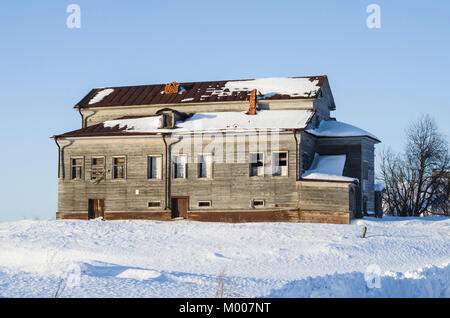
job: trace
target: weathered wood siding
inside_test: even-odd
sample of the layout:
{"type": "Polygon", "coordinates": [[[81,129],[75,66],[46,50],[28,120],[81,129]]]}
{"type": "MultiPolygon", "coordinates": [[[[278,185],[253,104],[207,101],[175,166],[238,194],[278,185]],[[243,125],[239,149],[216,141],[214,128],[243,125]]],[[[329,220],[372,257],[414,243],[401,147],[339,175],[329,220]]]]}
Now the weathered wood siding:
{"type": "MultiPolygon", "coordinates": [[[[88,208],[88,199],[105,199],[105,213],[118,212],[161,212],[165,205],[165,170],[161,179],[147,179],[147,155],[162,155],[164,168],[165,148],[161,137],[150,136],[145,138],[92,138],[62,141],[63,151],[61,168],[63,172],[59,181],[58,213],[85,213],[88,208]],[[106,179],[97,184],[91,180],[91,160],[92,156],[106,156],[106,179]],[[112,180],[112,160],[113,156],[126,156],[126,180],[112,180]],[[82,180],[71,180],[70,161],[74,157],[84,157],[84,175],[82,180]],[[161,209],[147,208],[148,201],[161,201],[161,209]],[[139,190],[138,196],[135,190],[139,190]]],[[[233,163],[213,162],[213,179],[197,179],[197,164],[192,160],[187,164],[187,179],[174,179],[171,174],[172,166],[169,171],[170,189],[169,196],[189,196],[189,211],[203,212],[214,211],[271,210],[280,206],[287,208],[298,208],[299,194],[297,190],[295,143],[292,133],[287,133],[280,136],[279,151],[288,151],[288,176],[272,176],[268,161],[271,155],[271,149],[258,149],[265,154],[266,168],[266,176],[249,177],[249,137],[239,137],[246,147],[244,151],[229,139],[228,149],[234,146],[235,154],[233,163]],[[261,199],[265,201],[264,208],[252,208],[251,199],[261,199]],[[200,208],[196,205],[198,201],[212,201],[211,208],[200,208]],[[243,162],[235,162],[241,157],[243,162]]],[[[179,150],[181,154],[185,154],[192,144],[192,139],[184,137],[180,142],[169,140],[172,155],[179,150]]],[[[227,146],[223,146],[225,157],[227,146]]],[[[205,145],[210,141],[204,140],[205,145]]],[[[204,151],[209,153],[211,149],[204,151]]]]}
{"type": "Polygon", "coordinates": [[[301,194],[300,199],[300,219],[305,222],[330,223],[336,223],[349,224],[350,222],[351,214],[349,208],[349,189],[350,183],[340,182],[328,182],[304,180],[300,182],[300,190],[301,194]]]}
{"type": "MultiPolygon", "coordinates": [[[[183,179],[174,179],[172,175],[172,161],[170,160],[168,175],[169,180],[168,197],[181,196],[189,197],[189,219],[203,221],[228,220],[232,222],[271,221],[349,223],[350,218],[349,201],[349,183],[333,182],[300,181],[296,179],[297,168],[295,139],[292,131],[279,134],[279,147],[273,150],[268,143],[262,142],[257,149],[250,147],[258,140],[248,135],[236,135],[225,137],[218,145],[223,142],[218,148],[212,147],[210,143],[212,136],[203,136],[201,149],[194,149],[193,142],[195,137],[186,135],[168,139],[170,158],[177,154],[190,154],[187,166],[187,177],[183,179]],[[216,153],[223,149],[223,162],[213,162],[213,174],[211,179],[198,179],[198,166],[193,157],[199,153],[216,153]],[[271,155],[273,151],[288,151],[288,176],[272,176],[271,155]],[[249,153],[254,151],[263,152],[265,156],[265,176],[249,177],[249,153]],[[264,200],[264,207],[258,208],[252,207],[252,199],[264,200]],[[212,201],[211,207],[198,207],[198,201],[212,201]],[[231,162],[227,162],[227,155],[234,148],[234,153],[231,162]]],[[[61,140],[62,149],[61,160],[61,178],[59,179],[58,218],[72,218],[87,219],[88,199],[105,199],[105,220],[128,219],[154,219],[167,220],[171,218],[170,211],[163,209],[166,205],[170,206],[170,201],[166,203],[165,186],[165,146],[161,136],[146,136],[148,137],[82,138],[61,140]],[[106,178],[98,183],[91,180],[91,158],[98,156],[104,156],[106,160],[106,178]],[[162,179],[147,179],[147,158],[150,154],[162,156],[162,179]],[[126,180],[112,180],[113,160],[116,156],[126,156],[126,180]],[[71,180],[71,159],[75,157],[84,157],[84,173],[82,180],[71,180]],[[148,201],[159,201],[162,205],[158,208],[148,208],[148,201]]],[[[299,145],[299,172],[309,166],[315,151],[321,154],[338,154],[345,153],[349,156],[344,171],[344,175],[361,178],[361,144],[355,140],[343,146],[341,141],[323,139],[319,140],[308,134],[297,134],[299,145]]],[[[365,155],[370,157],[370,151],[374,150],[367,143],[365,155]]],[[[359,201],[358,212],[362,208],[359,201]]]]}
{"type": "Polygon", "coordinates": [[[360,181],[360,185],[357,190],[357,194],[358,198],[357,203],[357,209],[360,213],[358,217],[362,216],[363,210],[363,206],[362,202],[365,195],[367,198],[367,207],[368,211],[374,211],[374,172],[375,168],[374,155],[374,142],[370,139],[366,137],[350,137],[346,138],[318,138],[316,151],[322,155],[329,155],[346,154],[347,158],[343,174],[345,176],[356,178],[360,181]],[[365,160],[368,164],[369,170],[369,176],[368,180],[363,180],[363,163],[365,160]]]}

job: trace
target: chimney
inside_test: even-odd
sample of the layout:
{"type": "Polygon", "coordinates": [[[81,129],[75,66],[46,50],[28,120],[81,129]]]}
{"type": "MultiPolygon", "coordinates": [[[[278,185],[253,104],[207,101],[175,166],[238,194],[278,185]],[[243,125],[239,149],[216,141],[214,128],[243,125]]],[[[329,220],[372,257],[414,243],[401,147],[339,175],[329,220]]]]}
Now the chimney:
{"type": "Polygon", "coordinates": [[[257,90],[255,89],[254,88],[251,92],[250,96],[250,100],[249,109],[247,114],[250,115],[256,115],[257,98],[256,100],[257,90]]]}
{"type": "Polygon", "coordinates": [[[164,92],[165,94],[169,94],[178,93],[179,89],[179,83],[175,82],[170,82],[172,83],[167,83],[165,86],[164,92]]]}

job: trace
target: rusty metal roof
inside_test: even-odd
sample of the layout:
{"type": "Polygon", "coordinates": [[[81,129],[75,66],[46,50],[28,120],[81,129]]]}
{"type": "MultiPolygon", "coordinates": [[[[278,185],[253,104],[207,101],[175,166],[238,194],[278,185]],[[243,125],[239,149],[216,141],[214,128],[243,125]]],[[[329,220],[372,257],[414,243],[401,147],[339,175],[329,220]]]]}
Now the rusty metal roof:
{"type": "Polygon", "coordinates": [[[156,135],[156,133],[129,132],[126,131],[128,127],[119,127],[119,125],[112,127],[105,127],[103,122],[99,124],[96,124],[91,126],[68,132],[58,135],[53,136],[53,138],[77,137],[88,137],[113,136],[148,135],[156,135]]]}
{"type": "MultiPolygon", "coordinates": [[[[117,87],[97,88],[91,90],[80,102],[75,105],[75,108],[80,108],[101,107],[143,105],[199,103],[210,102],[221,102],[244,101],[248,100],[252,89],[231,92],[224,86],[229,82],[233,82],[238,80],[230,81],[218,81],[196,82],[180,83],[180,89],[179,93],[169,94],[164,94],[165,84],[117,87]],[[105,92],[104,97],[93,103],[92,99],[102,92],[105,92]],[[211,94],[215,89],[224,92],[224,94],[211,94]]],[[[308,78],[311,82],[318,81],[317,90],[306,96],[298,96],[282,95],[278,94],[264,97],[265,100],[296,99],[315,98],[327,76],[305,76],[303,77],[290,77],[293,78],[308,78]]]]}

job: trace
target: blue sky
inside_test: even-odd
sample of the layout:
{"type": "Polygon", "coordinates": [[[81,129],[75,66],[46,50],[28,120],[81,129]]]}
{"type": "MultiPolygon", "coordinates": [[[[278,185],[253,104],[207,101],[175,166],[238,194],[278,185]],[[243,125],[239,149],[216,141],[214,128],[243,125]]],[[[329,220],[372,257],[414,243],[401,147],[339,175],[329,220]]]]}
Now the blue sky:
{"type": "Polygon", "coordinates": [[[303,1],[112,1],[73,1],[54,0],[30,1],[19,0],[0,2],[0,104],[2,115],[0,130],[2,179],[0,183],[0,221],[28,218],[53,219],[57,208],[57,148],[50,136],[81,127],[80,116],[72,107],[93,87],[192,81],[328,74],[337,106],[334,116],[338,119],[367,129],[383,140],[383,146],[401,148],[403,130],[407,124],[426,111],[434,117],[443,133],[450,137],[450,111],[448,94],[450,62],[450,1],[335,1],[331,0],[303,1]],[[366,25],[366,7],[373,2],[381,6],[381,29],[369,29],[366,25]],[[66,8],[71,2],[81,6],[81,29],[68,29],[66,8]]]}

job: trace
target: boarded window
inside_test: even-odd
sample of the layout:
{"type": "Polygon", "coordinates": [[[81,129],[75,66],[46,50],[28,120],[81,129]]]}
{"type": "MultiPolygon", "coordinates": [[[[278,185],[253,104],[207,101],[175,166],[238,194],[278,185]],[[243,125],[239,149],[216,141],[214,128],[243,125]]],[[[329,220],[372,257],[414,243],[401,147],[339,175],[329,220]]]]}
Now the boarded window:
{"type": "Polygon", "coordinates": [[[186,163],[187,159],[186,156],[175,156],[173,162],[174,162],[173,166],[174,168],[174,172],[173,174],[174,178],[186,178],[186,163]]]}
{"type": "Polygon", "coordinates": [[[100,180],[104,176],[105,168],[105,158],[103,157],[93,157],[91,161],[91,179],[94,180],[100,180]]]}
{"type": "Polygon", "coordinates": [[[161,179],[162,177],[162,156],[149,156],[148,159],[148,179],[161,179]]]}
{"type": "Polygon", "coordinates": [[[83,177],[83,158],[72,158],[71,161],[71,179],[82,179],[83,177]]]}
{"type": "Polygon", "coordinates": [[[205,155],[199,155],[198,158],[198,178],[211,178],[212,176],[212,155],[207,154],[205,155]]]}
{"type": "Polygon", "coordinates": [[[288,172],[288,156],[287,152],[277,152],[272,154],[272,164],[273,170],[272,172],[273,176],[287,176],[288,172]]]}
{"type": "Polygon", "coordinates": [[[250,176],[263,176],[264,174],[264,162],[263,157],[264,159],[263,153],[251,153],[250,156],[250,176]]]}
{"type": "Polygon", "coordinates": [[[113,179],[125,179],[126,173],[126,161],[125,157],[116,157],[114,158],[113,159],[113,179]]]}

